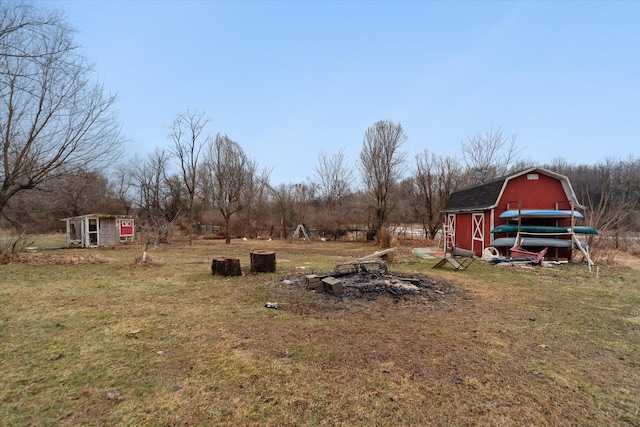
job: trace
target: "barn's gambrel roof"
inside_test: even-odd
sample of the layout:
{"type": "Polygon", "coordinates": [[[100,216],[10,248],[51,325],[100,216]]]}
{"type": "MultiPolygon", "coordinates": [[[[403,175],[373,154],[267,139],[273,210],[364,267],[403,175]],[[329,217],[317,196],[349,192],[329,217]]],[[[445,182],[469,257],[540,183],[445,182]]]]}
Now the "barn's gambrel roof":
{"type": "Polygon", "coordinates": [[[503,192],[510,180],[526,174],[535,173],[543,174],[558,179],[561,183],[565,192],[568,201],[573,201],[576,208],[584,209],[584,206],[579,204],[569,180],[566,176],[541,168],[531,168],[498,178],[457,191],[451,194],[449,199],[445,207],[444,212],[453,212],[476,211],[495,208],[499,201],[503,192]]]}

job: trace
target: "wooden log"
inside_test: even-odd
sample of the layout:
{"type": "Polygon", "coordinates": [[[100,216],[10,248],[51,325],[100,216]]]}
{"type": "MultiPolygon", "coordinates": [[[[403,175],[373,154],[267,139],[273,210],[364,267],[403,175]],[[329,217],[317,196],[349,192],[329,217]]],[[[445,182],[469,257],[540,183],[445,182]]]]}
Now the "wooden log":
{"type": "Polygon", "coordinates": [[[239,259],[235,258],[225,257],[216,257],[218,258],[213,258],[211,267],[213,275],[228,276],[241,276],[242,274],[239,259]]]}
{"type": "Polygon", "coordinates": [[[256,251],[250,253],[251,273],[257,273],[276,272],[276,256],[275,252],[269,251],[256,251]]]}

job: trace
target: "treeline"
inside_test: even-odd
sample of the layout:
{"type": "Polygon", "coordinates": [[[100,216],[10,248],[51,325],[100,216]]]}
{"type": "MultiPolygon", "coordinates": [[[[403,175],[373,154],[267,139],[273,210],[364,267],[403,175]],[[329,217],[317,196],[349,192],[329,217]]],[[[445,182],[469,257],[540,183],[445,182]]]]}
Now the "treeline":
{"type": "MultiPolygon", "coordinates": [[[[109,170],[70,170],[45,182],[37,189],[26,191],[13,198],[4,213],[3,225],[32,232],[49,232],[63,229],[62,218],[90,213],[137,215],[139,224],[161,242],[170,239],[170,230],[181,229],[184,236],[192,236],[215,225],[226,238],[245,237],[286,238],[299,223],[329,239],[341,238],[350,230],[369,230],[370,234],[390,225],[419,224],[427,237],[434,237],[444,219],[441,212],[452,191],[535,165],[521,160],[512,135],[505,137],[500,129],[470,138],[461,145],[461,158],[448,157],[426,150],[410,160],[402,150],[407,138],[400,124],[387,121],[377,122],[364,133],[360,158],[355,163],[348,161],[342,149],[333,154],[320,150],[311,176],[303,182],[271,184],[268,169],[260,167],[237,143],[225,135],[205,136],[203,131],[207,121],[205,115],[188,112],[177,116],[171,135],[173,147],[166,151],[158,149],[144,158],[136,158],[109,170]],[[481,159],[477,156],[483,151],[494,153],[481,159]]],[[[594,165],[575,165],[561,158],[539,166],[568,176],[580,203],[586,206],[586,221],[603,232],[612,231],[623,233],[640,230],[638,203],[640,199],[640,159],[630,158],[623,160],[607,160],[594,165]]]]}

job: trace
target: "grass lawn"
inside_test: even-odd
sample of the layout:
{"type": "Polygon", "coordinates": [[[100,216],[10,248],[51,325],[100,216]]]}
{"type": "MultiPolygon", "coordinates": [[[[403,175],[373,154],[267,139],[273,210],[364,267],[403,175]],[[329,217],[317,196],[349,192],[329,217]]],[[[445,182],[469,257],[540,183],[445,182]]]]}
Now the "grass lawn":
{"type": "MultiPolygon", "coordinates": [[[[160,247],[150,251],[152,266],[134,266],[140,248],[87,250],[51,249],[30,255],[29,261],[0,266],[0,425],[21,426],[121,425],[336,426],[404,426],[443,425],[640,426],[640,271],[621,267],[600,267],[599,278],[584,265],[527,268],[494,266],[478,261],[465,271],[430,268],[436,261],[414,257],[404,249],[389,267],[393,272],[420,273],[452,284],[451,291],[430,299],[421,294],[395,298],[385,296],[344,298],[314,292],[281,281],[295,271],[322,271],[377,250],[371,244],[326,242],[300,243],[253,241],[198,241],[192,246],[160,247]],[[211,275],[210,264],[214,255],[239,257],[244,272],[249,270],[249,251],[261,249],[277,251],[277,273],[227,278],[211,275]],[[265,301],[279,302],[278,310],[264,308],[265,301]]],[[[55,239],[48,238],[45,247],[56,247],[55,239]]]]}

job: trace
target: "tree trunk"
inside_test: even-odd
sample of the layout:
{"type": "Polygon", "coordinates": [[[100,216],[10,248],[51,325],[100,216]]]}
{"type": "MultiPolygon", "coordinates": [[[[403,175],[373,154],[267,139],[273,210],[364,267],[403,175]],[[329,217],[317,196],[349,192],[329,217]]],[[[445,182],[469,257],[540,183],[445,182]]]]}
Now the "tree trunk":
{"type": "Polygon", "coordinates": [[[242,274],[239,259],[235,258],[223,257],[213,258],[211,267],[213,275],[228,276],[241,276],[242,274]]]}
{"type": "Polygon", "coordinates": [[[275,252],[267,251],[257,251],[250,253],[251,265],[251,273],[255,273],[276,272],[276,256],[275,252]]]}
{"type": "Polygon", "coordinates": [[[225,209],[221,208],[220,207],[220,211],[225,221],[225,244],[230,244],[231,240],[230,235],[230,221],[231,213],[227,212],[225,209]]]}

